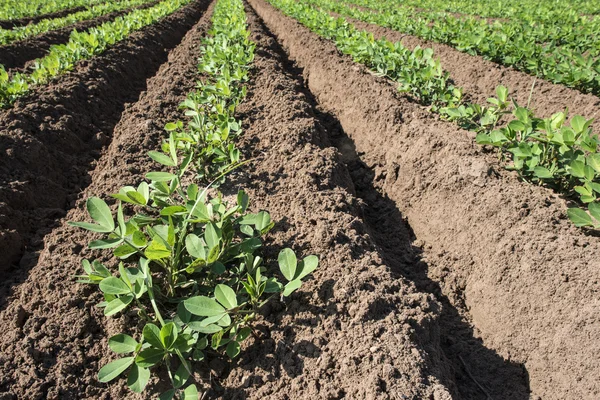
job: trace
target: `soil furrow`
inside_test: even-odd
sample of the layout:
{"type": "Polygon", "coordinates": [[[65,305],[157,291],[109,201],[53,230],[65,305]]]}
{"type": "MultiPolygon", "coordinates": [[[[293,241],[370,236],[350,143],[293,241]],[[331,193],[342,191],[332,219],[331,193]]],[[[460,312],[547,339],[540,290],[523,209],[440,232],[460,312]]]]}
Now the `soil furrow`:
{"type": "Polygon", "coordinates": [[[142,9],[150,7],[156,3],[156,2],[148,3],[138,7],[119,11],[104,15],[91,20],[82,21],[57,30],[50,31],[38,36],[19,41],[6,45],[0,47],[0,63],[7,69],[20,69],[26,66],[27,62],[45,56],[52,45],[59,44],[67,42],[73,30],[83,31],[102,24],[102,23],[113,20],[117,17],[132,11],[134,9],[142,9]]]}
{"type": "MultiPolygon", "coordinates": [[[[116,126],[110,144],[89,177],[91,184],[79,195],[76,205],[44,240],[44,249],[24,282],[15,287],[6,307],[0,314],[0,323],[8,329],[0,340],[0,398],[5,399],[140,399],[144,397],[134,395],[123,385],[98,383],[96,375],[100,367],[115,357],[107,346],[107,338],[131,325],[132,316],[126,315],[108,319],[95,306],[102,298],[96,288],[74,283],[73,276],[79,272],[81,259],[101,256],[102,252],[90,252],[86,247],[90,239],[89,232],[67,226],[66,220],[86,220],[85,199],[90,196],[104,196],[117,191],[121,186],[138,183],[153,166],[146,152],[155,149],[164,137],[164,124],[181,116],[178,105],[195,85],[200,41],[210,27],[211,5],[198,22],[198,10],[207,8],[207,4],[200,4],[165,22],[182,29],[194,15],[197,22],[175,49],[170,52],[168,59],[148,82],[146,90],[135,104],[127,106],[116,126]]],[[[168,29],[164,24],[155,29],[168,29]]],[[[22,269],[20,275],[27,275],[22,269]]]]}
{"type": "Polygon", "coordinates": [[[244,123],[242,153],[254,162],[243,174],[238,174],[228,186],[233,194],[241,186],[249,193],[254,210],[267,209],[278,223],[267,244],[266,253],[275,258],[282,247],[293,247],[299,254],[320,254],[320,266],[311,280],[285,304],[272,302],[264,313],[265,319],[260,328],[264,339],[248,344],[232,370],[212,365],[219,379],[215,380],[209,398],[293,398],[316,399],[361,398],[384,399],[393,393],[400,398],[450,399],[445,361],[439,349],[439,304],[429,295],[418,292],[412,284],[393,274],[392,267],[383,260],[361,217],[362,208],[353,193],[352,181],[315,110],[312,96],[304,86],[301,73],[286,57],[282,49],[253,12],[248,11],[251,39],[258,44],[247,98],[238,108],[244,123]]]}
{"type": "MultiPolygon", "coordinates": [[[[436,293],[436,284],[441,288],[440,303],[454,307],[464,319],[458,333],[452,334],[455,320],[451,312],[441,317],[443,337],[448,342],[442,347],[458,375],[457,384],[466,398],[487,398],[481,389],[477,394],[473,382],[461,387],[460,380],[476,379],[494,399],[524,399],[539,396],[545,399],[581,398],[590,399],[597,397],[600,387],[595,377],[598,371],[595,354],[600,350],[600,320],[594,310],[600,283],[599,263],[600,239],[572,226],[565,216],[566,202],[548,190],[523,183],[500,167],[494,157],[475,145],[473,135],[437,119],[425,109],[400,96],[386,80],[375,76],[338,53],[331,42],[319,39],[305,28],[261,0],[249,1],[291,56],[301,67],[309,88],[323,108],[337,118],[367,170],[355,172],[365,183],[357,184],[357,194],[367,202],[369,212],[383,211],[373,217],[365,214],[382,248],[384,257],[395,258],[398,253],[388,241],[413,231],[416,238],[413,245],[421,249],[426,266],[418,264],[413,271],[401,271],[421,289],[436,293]],[[398,227],[402,215],[408,220],[409,228],[398,227]],[[473,339],[466,340],[471,322],[473,339]]],[[[354,157],[351,150],[347,155],[351,161],[354,157]]]]}
{"type": "Polygon", "coordinates": [[[14,20],[0,20],[0,27],[3,29],[11,29],[14,27],[27,25],[31,23],[36,23],[44,19],[53,18],[58,18],[66,16],[83,10],[85,9],[84,5],[79,7],[77,7],[59,11],[52,13],[41,15],[34,17],[26,17],[14,20]]]}
{"type": "Polygon", "coordinates": [[[73,205],[78,193],[90,182],[88,173],[110,140],[112,132],[127,103],[134,102],[146,87],[146,79],[154,75],[167,58],[168,51],[178,45],[185,34],[195,23],[208,5],[208,0],[201,0],[188,6],[162,21],[133,34],[130,38],[110,49],[102,55],[78,64],[76,71],[66,74],[53,83],[33,90],[31,94],[16,102],[13,108],[0,112],[0,271],[7,273],[0,292],[0,302],[4,295],[5,289],[26,275],[28,269],[35,261],[34,249],[41,245],[43,237],[73,205]],[[23,251],[28,253],[27,257],[21,258],[23,251]]]}
{"type": "MultiPolygon", "coordinates": [[[[595,131],[600,131],[600,98],[591,94],[585,94],[559,84],[555,84],[548,81],[487,60],[479,56],[473,56],[459,51],[447,45],[425,40],[376,25],[366,23],[350,18],[344,17],[358,28],[373,33],[376,39],[384,38],[393,42],[400,42],[406,47],[411,50],[418,46],[425,48],[433,48],[435,58],[440,59],[442,68],[449,73],[455,84],[463,88],[468,100],[480,104],[487,104],[486,99],[496,95],[495,90],[498,85],[504,85],[509,89],[510,97],[515,99],[521,105],[527,105],[531,96],[530,106],[536,115],[544,118],[563,110],[568,109],[570,115],[581,115],[587,118],[596,118],[594,125],[595,131]]],[[[332,15],[339,16],[333,12],[332,15]]]]}

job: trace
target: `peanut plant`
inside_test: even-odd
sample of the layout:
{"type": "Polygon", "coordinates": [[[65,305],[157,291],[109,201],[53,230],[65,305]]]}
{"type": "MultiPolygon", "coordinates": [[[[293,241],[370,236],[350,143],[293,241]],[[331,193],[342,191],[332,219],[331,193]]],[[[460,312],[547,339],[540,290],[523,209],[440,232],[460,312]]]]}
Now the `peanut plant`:
{"type": "Polygon", "coordinates": [[[115,214],[104,200],[94,197],[87,199],[86,208],[93,222],[73,222],[69,224],[104,235],[88,244],[91,249],[111,250],[117,266],[114,270],[97,260],[83,260],[84,274],[79,276],[79,282],[98,286],[105,299],[99,305],[107,317],[134,312],[140,320],[137,332],[118,333],[108,340],[109,347],[121,357],[103,366],[97,375],[100,382],[109,382],[126,373],[128,387],[135,392],[142,393],[150,380],[152,371],[162,366],[167,372],[173,388],[159,395],[160,399],[198,399],[199,393],[195,384],[188,384],[194,372],[194,365],[203,361],[209,354],[225,354],[232,359],[239,355],[242,342],[252,334],[252,323],[258,312],[268,301],[288,296],[300,287],[304,279],[318,267],[318,258],[312,254],[300,260],[290,248],[280,250],[277,261],[279,278],[271,266],[274,262],[261,258],[260,251],[264,237],[275,225],[267,211],[249,212],[249,196],[241,189],[236,198],[228,201],[214,188],[229,173],[240,165],[238,152],[233,141],[241,133],[240,124],[234,117],[236,107],[246,94],[244,86],[254,51],[245,22],[245,13],[241,0],[219,0],[215,9],[210,37],[204,40],[199,67],[204,76],[196,91],[190,93],[182,105],[188,120],[168,123],[165,128],[168,134],[159,151],[150,151],[149,156],[164,169],[148,172],[144,181],[135,186],[125,186],[111,196],[118,201],[115,214]]]}

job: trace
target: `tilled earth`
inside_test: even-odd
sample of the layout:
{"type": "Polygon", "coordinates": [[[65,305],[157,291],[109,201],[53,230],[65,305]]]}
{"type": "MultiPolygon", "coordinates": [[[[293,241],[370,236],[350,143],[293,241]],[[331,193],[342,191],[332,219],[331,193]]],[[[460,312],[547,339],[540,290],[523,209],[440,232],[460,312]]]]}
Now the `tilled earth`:
{"type": "MultiPolygon", "coordinates": [[[[566,202],[545,188],[527,185],[502,169],[494,156],[475,145],[473,135],[441,120],[396,92],[393,85],[339,54],[332,43],[321,39],[262,0],[250,0],[246,6],[251,39],[258,45],[247,96],[238,111],[244,126],[242,153],[253,162],[234,174],[224,190],[233,194],[242,186],[249,192],[254,210],[267,209],[278,223],[266,242],[265,254],[273,257],[283,245],[303,254],[319,254],[322,263],[312,279],[287,301],[269,303],[257,324],[258,338],[249,339],[240,357],[231,363],[213,354],[197,376],[210,398],[337,399],[594,399],[600,396],[599,372],[600,324],[597,314],[600,267],[600,239],[572,227],[565,218],[566,202]]],[[[157,148],[165,123],[182,117],[177,106],[195,86],[200,41],[210,27],[213,4],[206,0],[193,3],[160,23],[143,30],[46,87],[37,90],[0,115],[0,272],[0,324],[6,328],[0,340],[0,399],[135,399],[122,382],[105,385],[96,381],[97,370],[114,357],[105,340],[131,324],[133,315],[107,319],[94,307],[101,299],[96,290],[73,283],[82,257],[103,257],[86,249],[90,235],[67,225],[65,221],[86,219],[85,198],[112,193],[124,185],[137,183],[151,166],[145,152],[157,148]]],[[[529,83],[527,77],[479,59],[435,48],[443,64],[474,99],[491,95],[489,88],[501,83],[516,86],[520,97],[529,83]],[[461,55],[468,63],[469,69],[459,73],[461,55]]],[[[584,116],[599,105],[597,97],[566,92],[551,83],[540,82],[548,99],[533,99],[541,113],[565,107],[564,93],[584,116]]],[[[362,25],[392,39],[393,32],[362,25]]]]}

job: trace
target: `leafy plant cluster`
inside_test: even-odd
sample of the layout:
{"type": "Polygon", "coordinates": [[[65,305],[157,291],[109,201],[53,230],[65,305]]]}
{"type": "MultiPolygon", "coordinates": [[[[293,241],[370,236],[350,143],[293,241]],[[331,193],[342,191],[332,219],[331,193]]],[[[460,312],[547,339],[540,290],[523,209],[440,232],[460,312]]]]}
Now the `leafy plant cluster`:
{"type": "Polygon", "coordinates": [[[128,387],[135,392],[143,392],[151,378],[151,372],[160,366],[166,370],[173,388],[159,395],[160,399],[198,399],[198,388],[189,382],[196,365],[211,353],[235,357],[241,352],[241,343],[253,333],[251,323],[260,309],[271,299],[290,295],[318,265],[318,258],[312,255],[299,260],[290,248],[280,251],[277,262],[283,281],[279,281],[260,253],[262,239],[275,225],[267,211],[249,212],[249,196],[241,189],[235,199],[228,201],[212,186],[239,164],[237,157],[218,160],[224,141],[227,150],[240,129],[233,116],[237,104],[246,93],[243,88],[254,53],[254,45],[249,39],[242,0],[219,0],[215,8],[210,36],[203,40],[199,71],[205,78],[181,105],[190,121],[186,125],[180,121],[167,124],[168,137],[159,150],[148,154],[162,169],[146,173],[146,180],[135,186],[126,186],[112,196],[118,203],[115,217],[106,202],[96,197],[89,198],[86,205],[93,222],[74,222],[70,224],[104,235],[88,244],[91,249],[110,249],[119,266],[114,271],[97,260],[83,260],[84,274],[79,277],[80,282],[97,285],[104,295],[104,301],[99,304],[107,317],[123,313],[138,316],[140,323],[129,332],[113,335],[108,342],[110,348],[122,357],[103,366],[98,373],[100,382],[108,382],[126,373],[128,387]],[[204,151],[216,143],[213,154],[204,151]],[[217,159],[219,167],[213,168],[202,163],[214,164],[217,159]]]}
{"type": "Polygon", "coordinates": [[[558,2],[550,0],[536,1],[538,0],[500,0],[493,1],[481,0],[454,0],[450,1],[436,0],[405,0],[396,3],[398,7],[409,7],[427,10],[451,12],[484,17],[498,18],[525,19],[546,18],[550,15],[558,16],[562,14],[569,13],[575,10],[581,15],[595,15],[600,13],[600,4],[584,0],[567,0],[558,2]]]}
{"type": "Polygon", "coordinates": [[[35,60],[31,73],[16,73],[10,76],[2,65],[0,65],[0,109],[11,105],[18,98],[26,94],[31,86],[44,84],[60,74],[72,69],[78,61],[90,58],[105,51],[109,47],[126,38],[130,33],[152,24],[173,13],[193,0],[165,0],[152,7],[141,10],[136,10],[84,32],[73,31],[70,36],[70,40],[65,44],[53,45],[45,57],[35,60]]]}
{"type": "Polygon", "coordinates": [[[599,186],[597,149],[598,139],[592,135],[590,127],[591,121],[577,115],[572,118],[570,127],[564,123],[567,117],[566,112],[558,113],[549,119],[536,118],[530,109],[508,101],[508,89],[502,86],[497,87],[497,98],[490,98],[487,105],[464,103],[462,96],[462,89],[452,86],[438,61],[425,63],[412,62],[412,58],[433,60],[433,50],[416,48],[412,53],[397,43],[391,43],[385,40],[375,40],[368,33],[359,31],[342,18],[335,18],[319,8],[339,10],[339,3],[328,0],[303,0],[308,4],[298,3],[292,0],[269,0],[272,4],[316,33],[335,42],[340,51],[352,56],[354,60],[400,83],[400,91],[408,93],[422,104],[426,105],[446,119],[455,122],[464,128],[478,132],[477,142],[499,147],[504,157],[512,162],[509,168],[517,171],[523,179],[548,186],[568,195],[581,204],[588,204],[589,213],[577,207],[569,209],[568,216],[578,226],[592,226],[599,227],[597,198],[599,186]]]}
{"type": "Polygon", "coordinates": [[[575,115],[567,124],[567,112],[560,112],[544,119],[535,117],[532,111],[513,102],[511,113],[508,98],[508,90],[500,85],[497,89],[497,97],[488,99],[489,106],[483,107],[476,105],[464,106],[448,111],[451,120],[455,120],[465,127],[478,131],[477,143],[497,147],[503,157],[509,161],[509,169],[517,171],[521,177],[529,181],[545,185],[575,198],[578,203],[587,205],[588,212],[579,207],[573,207],[568,210],[568,216],[575,225],[580,227],[585,226],[600,228],[600,166],[599,137],[592,134],[591,124],[594,120],[575,115]],[[510,113],[515,117],[507,124],[498,129],[497,125],[501,116],[510,113]]]}
{"type": "Polygon", "coordinates": [[[0,20],[10,20],[28,17],[34,17],[46,14],[74,8],[82,6],[87,6],[97,4],[107,0],[30,0],[26,1],[20,0],[5,0],[0,5],[0,20]]]}
{"type": "Polygon", "coordinates": [[[456,88],[449,82],[448,73],[443,70],[439,61],[433,57],[433,50],[417,48],[411,52],[400,43],[392,43],[386,40],[375,40],[372,34],[357,29],[342,18],[333,18],[328,13],[312,6],[320,7],[331,2],[327,0],[306,1],[306,3],[287,0],[271,0],[271,4],[280,9],[286,14],[296,19],[311,30],[324,38],[334,41],[339,50],[343,53],[351,56],[354,61],[365,65],[380,75],[385,76],[399,83],[399,90],[410,95],[422,103],[430,105],[435,109],[459,103],[462,97],[462,91],[456,88]]]}
{"type": "Polygon", "coordinates": [[[574,12],[550,16],[548,20],[532,20],[495,21],[491,24],[484,20],[473,17],[457,17],[450,14],[433,11],[417,11],[413,8],[399,7],[394,0],[349,0],[350,3],[370,8],[361,10],[354,7],[336,7],[338,13],[425,39],[450,45],[461,51],[474,55],[479,55],[490,60],[582,91],[596,94],[600,94],[600,45],[597,39],[597,33],[600,28],[600,17],[590,18],[578,15],[574,12]],[[572,23],[566,23],[571,18],[572,23]]]}
{"type": "Polygon", "coordinates": [[[12,28],[13,29],[0,29],[0,45],[4,45],[38,35],[42,34],[49,31],[67,27],[78,22],[88,20],[106,15],[110,13],[119,11],[149,3],[154,0],[124,0],[117,2],[109,2],[91,6],[87,9],[59,18],[44,19],[38,22],[12,28]]]}

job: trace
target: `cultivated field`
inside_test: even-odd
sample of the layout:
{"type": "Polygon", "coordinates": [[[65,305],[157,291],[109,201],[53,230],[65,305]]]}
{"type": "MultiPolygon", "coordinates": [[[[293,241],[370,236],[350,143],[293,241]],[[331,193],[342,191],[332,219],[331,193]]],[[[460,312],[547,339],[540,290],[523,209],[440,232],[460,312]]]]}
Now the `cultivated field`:
{"type": "Polygon", "coordinates": [[[0,319],[0,400],[17,399],[486,399],[600,399],[600,121],[600,3],[588,1],[355,0],[0,0],[0,319]]]}

